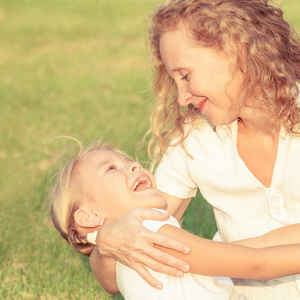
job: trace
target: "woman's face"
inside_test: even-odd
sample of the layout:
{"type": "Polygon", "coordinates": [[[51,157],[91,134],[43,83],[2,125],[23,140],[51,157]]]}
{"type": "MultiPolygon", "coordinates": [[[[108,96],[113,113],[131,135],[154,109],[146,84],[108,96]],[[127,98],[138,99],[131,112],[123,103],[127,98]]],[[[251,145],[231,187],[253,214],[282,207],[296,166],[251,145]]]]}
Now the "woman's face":
{"type": "Polygon", "coordinates": [[[110,150],[103,149],[101,150],[96,150],[88,154],[84,160],[77,164],[75,171],[79,177],[85,193],[85,200],[90,208],[97,210],[106,216],[106,220],[110,221],[115,219],[126,213],[133,208],[137,207],[148,208],[155,208],[166,209],[166,200],[157,189],[152,174],[147,170],[143,169],[139,163],[127,159],[115,152],[110,150]]]}
{"type": "Polygon", "coordinates": [[[179,29],[163,34],[160,40],[160,52],[163,62],[168,73],[174,80],[177,86],[178,94],[178,102],[180,106],[185,106],[191,103],[204,115],[208,118],[211,123],[217,126],[232,122],[238,117],[242,103],[239,99],[239,95],[242,79],[242,75],[239,70],[232,79],[232,71],[227,56],[222,52],[208,48],[197,46],[187,37],[184,29],[179,29]]]}

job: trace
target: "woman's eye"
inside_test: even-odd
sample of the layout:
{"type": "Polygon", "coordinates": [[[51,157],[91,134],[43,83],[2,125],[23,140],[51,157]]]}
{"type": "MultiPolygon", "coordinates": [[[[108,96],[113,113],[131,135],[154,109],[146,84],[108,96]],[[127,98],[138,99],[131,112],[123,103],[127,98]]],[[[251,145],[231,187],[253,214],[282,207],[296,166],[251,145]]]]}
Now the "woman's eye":
{"type": "Polygon", "coordinates": [[[188,75],[190,74],[187,74],[181,78],[181,80],[186,81],[188,80],[188,75]]]}

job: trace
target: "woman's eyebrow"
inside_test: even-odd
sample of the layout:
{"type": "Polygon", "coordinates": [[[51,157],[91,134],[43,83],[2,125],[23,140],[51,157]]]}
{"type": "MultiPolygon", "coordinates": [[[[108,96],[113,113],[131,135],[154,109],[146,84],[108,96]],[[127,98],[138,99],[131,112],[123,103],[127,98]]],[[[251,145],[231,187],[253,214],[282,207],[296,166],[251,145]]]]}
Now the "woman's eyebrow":
{"type": "Polygon", "coordinates": [[[171,71],[171,73],[174,73],[179,72],[183,69],[180,67],[174,67],[171,71]]]}

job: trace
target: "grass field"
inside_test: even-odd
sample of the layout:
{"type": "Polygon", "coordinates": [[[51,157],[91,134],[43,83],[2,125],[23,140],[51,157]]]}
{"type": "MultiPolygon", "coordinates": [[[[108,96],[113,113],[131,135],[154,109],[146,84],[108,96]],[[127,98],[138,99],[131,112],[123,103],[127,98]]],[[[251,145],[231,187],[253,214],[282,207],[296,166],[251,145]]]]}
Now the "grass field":
{"type": "MultiPolygon", "coordinates": [[[[110,297],[99,286],[92,273],[87,259],[78,255],[60,237],[53,227],[48,215],[48,206],[44,199],[51,166],[62,149],[71,143],[61,140],[50,141],[57,136],[66,135],[78,138],[86,144],[93,140],[103,137],[115,143],[132,155],[148,126],[149,108],[151,97],[150,85],[151,75],[145,44],[145,18],[160,1],[151,0],[0,0],[0,161],[1,165],[0,182],[0,226],[1,232],[0,255],[0,299],[122,299],[122,296],[110,297]]],[[[189,206],[183,226],[202,236],[211,237],[216,230],[211,210],[199,195],[189,206]]],[[[285,0],[284,9],[286,17],[300,34],[300,0],[285,0]]],[[[144,162],[147,158],[144,150],[139,153],[140,160],[144,162]]]]}

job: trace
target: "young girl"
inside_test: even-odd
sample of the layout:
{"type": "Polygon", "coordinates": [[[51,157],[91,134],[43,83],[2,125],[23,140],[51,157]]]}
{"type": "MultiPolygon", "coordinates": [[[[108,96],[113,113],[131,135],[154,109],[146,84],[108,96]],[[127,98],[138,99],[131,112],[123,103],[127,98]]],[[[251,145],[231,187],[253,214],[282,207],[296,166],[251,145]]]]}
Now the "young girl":
{"type": "MultiPolygon", "coordinates": [[[[167,205],[165,197],[156,189],[154,180],[150,172],[142,168],[140,164],[131,160],[126,154],[111,145],[100,142],[95,142],[85,150],[79,142],[80,150],[78,154],[65,165],[59,173],[51,194],[51,214],[54,225],[64,238],[78,251],[84,255],[89,256],[95,246],[99,226],[106,225],[135,207],[165,209],[167,205]]],[[[153,231],[158,231],[171,237],[175,237],[189,244],[192,250],[185,258],[192,266],[192,272],[208,275],[212,274],[262,279],[284,275],[294,274],[300,270],[300,244],[287,246],[261,249],[253,249],[246,247],[211,241],[197,237],[181,229],[176,219],[171,217],[165,221],[144,221],[143,225],[153,231]]],[[[245,299],[234,294],[234,286],[229,278],[215,278],[187,273],[181,278],[173,277],[158,273],[151,273],[164,283],[164,288],[160,291],[149,285],[133,270],[117,262],[113,259],[110,267],[115,267],[117,284],[120,291],[126,299],[219,299],[245,299]]],[[[284,230],[287,233],[291,232],[292,228],[284,230]]]]}
{"type": "MultiPolygon", "coordinates": [[[[150,40],[154,58],[155,68],[154,88],[158,96],[156,106],[152,115],[152,138],[150,146],[153,161],[159,164],[156,174],[157,187],[165,193],[168,205],[166,210],[179,220],[198,188],[206,200],[213,206],[219,232],[214,239],[230,242],[260,235],[282,226],[300,222],[300,110],[297,103],[299,92],[297,84],[300,80],[300,41],[287,22],[283,20],[282,10],[269,5],[268,0],[169,0],[155,11],[151,19],[150,40]]],[[[180,248],[174,241],[151,234],[135,222],[133,227],[132,216],[137,215],[141,218],[150,218],[142,210],[101,229],[95,254],[91,262],[98,279],[106,289],[114,291],[114,287],[107,282],[104,275],[110,270],[100,266],[104,259],[103,255],[113,257],[137,270],[153,286],[159,283],[143,268],[143,264],[160,271],[175,274],[166,264],[179,268],[170,258],[156,252],[152,255],[151,244],[156,243],[180,248]],[[129,235],[134,235],[138,241],[134,244],[127,243],[129,235]]],[[[269,281],[234,280],[236,291],[252,299],[300,299],[297,276],[269,281]]]]}

